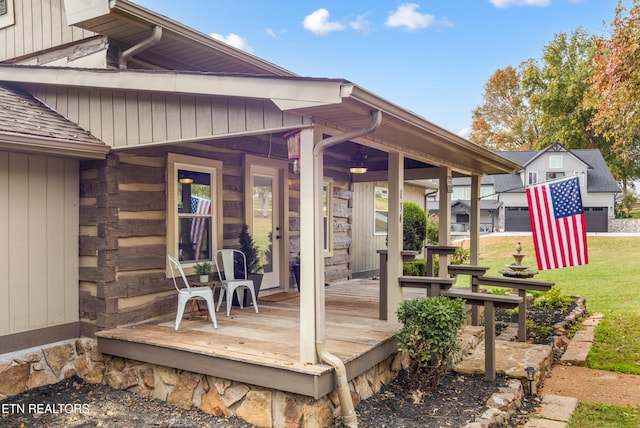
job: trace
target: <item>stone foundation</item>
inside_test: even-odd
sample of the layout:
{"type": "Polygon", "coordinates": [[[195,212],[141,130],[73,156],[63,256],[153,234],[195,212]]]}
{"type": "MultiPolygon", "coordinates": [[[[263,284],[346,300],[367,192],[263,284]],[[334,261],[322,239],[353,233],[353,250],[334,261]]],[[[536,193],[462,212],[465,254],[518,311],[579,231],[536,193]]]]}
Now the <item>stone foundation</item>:
{"type": "MultiPolygon", "coordinates": [[[[264,388],[229,380],[111,356],[98,353],[96,339],[80,338],[28,350],[21,353],[6,354],[0,357],[0,400],[34,388],[59,382],[65,378],[76,375],[90,383],[102,383],[116,389],[126,389],[146,397],[156,398],[185,409],[196,407],[207,413],[219,416],[237,416],[256,426],[263,427],[299,426],[312,427],[328,426],[341,411],[337,391],[319,399],[264,388]]],[[[408,367],[408,359],[396,353],[349,382],[354,405],[380,391],[381,387],[393,381],[401,369],[408,367]]]]}

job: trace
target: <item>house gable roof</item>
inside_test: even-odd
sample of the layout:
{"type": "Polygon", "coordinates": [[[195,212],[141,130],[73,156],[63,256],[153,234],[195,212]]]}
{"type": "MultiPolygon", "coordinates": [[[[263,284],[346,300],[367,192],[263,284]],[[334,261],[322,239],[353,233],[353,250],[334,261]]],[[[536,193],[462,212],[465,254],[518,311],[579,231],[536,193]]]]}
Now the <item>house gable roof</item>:
{"type": "MultiPolygon", "coordinates": [[[[531,164],[534,160],[551,151],[564,151],[578,159],[587,166],[587,190],[589,193],[610,192],[620,192],[619,187],[604,159],[602,155],[598,149],[576,149],[570,150],[565,148],[560,143],[556,143],[542,151],[501,151],[497,153],[506,158],[525,166],[531,164]]],[[[494,176],[494,188],[496,193],[523,193],[526,191],[518,174],[501,174],[494,176]]]]}
{"type": "Polygon", "coordinates": [[[16,151],[29,152],[58,155],[77,158],[104,158],[110,148],[85,130],[60,115],[41,102],[24,91],[8,85],[0,85],[0,148],[16,151]]]}

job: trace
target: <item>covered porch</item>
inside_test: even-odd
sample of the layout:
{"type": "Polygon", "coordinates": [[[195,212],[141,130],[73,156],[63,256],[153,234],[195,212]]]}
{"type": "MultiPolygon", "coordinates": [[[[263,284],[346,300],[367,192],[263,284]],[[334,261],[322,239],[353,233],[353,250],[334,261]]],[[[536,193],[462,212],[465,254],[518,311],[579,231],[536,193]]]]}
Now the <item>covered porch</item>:
{"type": "MultiPolygon", "coordinates": [[[[218,330],[203,316],[185,316],[178,331],[174,329],[175,321],[174,317],[159,318],[143,323],[106,330],[96,334],[100,353],[178,369],[318,399],[327,395],[336,389],[335,369],[326,364],[300,361],[299,342],[300,298],[298,293],[290,293],[286,298],[274,299],[264,296],[259,300],[259,314],[255,313],[252,308],[233,307],[229,318],[225,316],[224,307],[217,314],[218,330]]],[[[398,326],[379,319],[379,280],[360,279],[336,283],[326,287],[326,348],[345,364],[348,380],[354,379],[397,353],[396,333],[398,326]]],[[[405,289],[404,298],[424,297],[424,291],[405,289]]],[[[385,382],[392,380],[390,373],[385,382]]]]}

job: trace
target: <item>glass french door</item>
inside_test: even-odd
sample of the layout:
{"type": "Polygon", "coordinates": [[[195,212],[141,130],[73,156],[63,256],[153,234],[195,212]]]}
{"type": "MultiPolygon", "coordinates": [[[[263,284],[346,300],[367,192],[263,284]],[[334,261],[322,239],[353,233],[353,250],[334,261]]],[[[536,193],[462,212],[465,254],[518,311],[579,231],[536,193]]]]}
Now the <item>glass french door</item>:
{"type": "Polygon", "coordinates": [[[264,273],[261,290],[280,287],[281,227],[279,170],[274,168],[252,165],[251,170],[251,185],[252,205],[251,214],[252,234],[259,253],[260,261],[264,273]]]}

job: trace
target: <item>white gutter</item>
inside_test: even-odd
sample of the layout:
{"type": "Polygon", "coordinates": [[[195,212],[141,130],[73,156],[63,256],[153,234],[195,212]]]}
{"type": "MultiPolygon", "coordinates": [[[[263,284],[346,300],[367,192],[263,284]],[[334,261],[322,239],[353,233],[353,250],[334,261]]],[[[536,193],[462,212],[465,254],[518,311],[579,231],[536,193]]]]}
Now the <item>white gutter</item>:
{"type": "Polygon", "coordinates": [[[153,29],[151,36],[139,43],[124,51],[120,53],[119,58],[118,67],[121,69],[126,69],[128,60],[135,55],[140,52],[147,49],[152,46],[156,44],[161,40],[162,36],[162,27],[156,25],[153,29]]]}
{"type": "MultiPolygon", "coordinates": [[[[325,306],[324,285],[323,254],[319,254],[318,245],[315,245],[315,267],[316,279],[314,288],[316,303],[315,313],[316,337],[316,353],[321,361],[332,366],[336,373],[337,389],[344,422],[349,427],[353,428],[357,427],[357,417],[349,389],[348,380],[344,363],[337,357],[329,353],[325,347],[325,306]]],[[[313,149],[314,181],[314,201],[321,201],[323,177],[322,158],[325,149],[331,146],[364,136],[376,130],[382,122],[382,113],[379,109],[372,112],[372,120],[367,126],[321,140],[313,149]]],[[[321,224],[321,214],[319,209],[315,209],[314,215],[315,233],[315,243],[321,242],[321,230],[317,225],[321,224]]]]}

